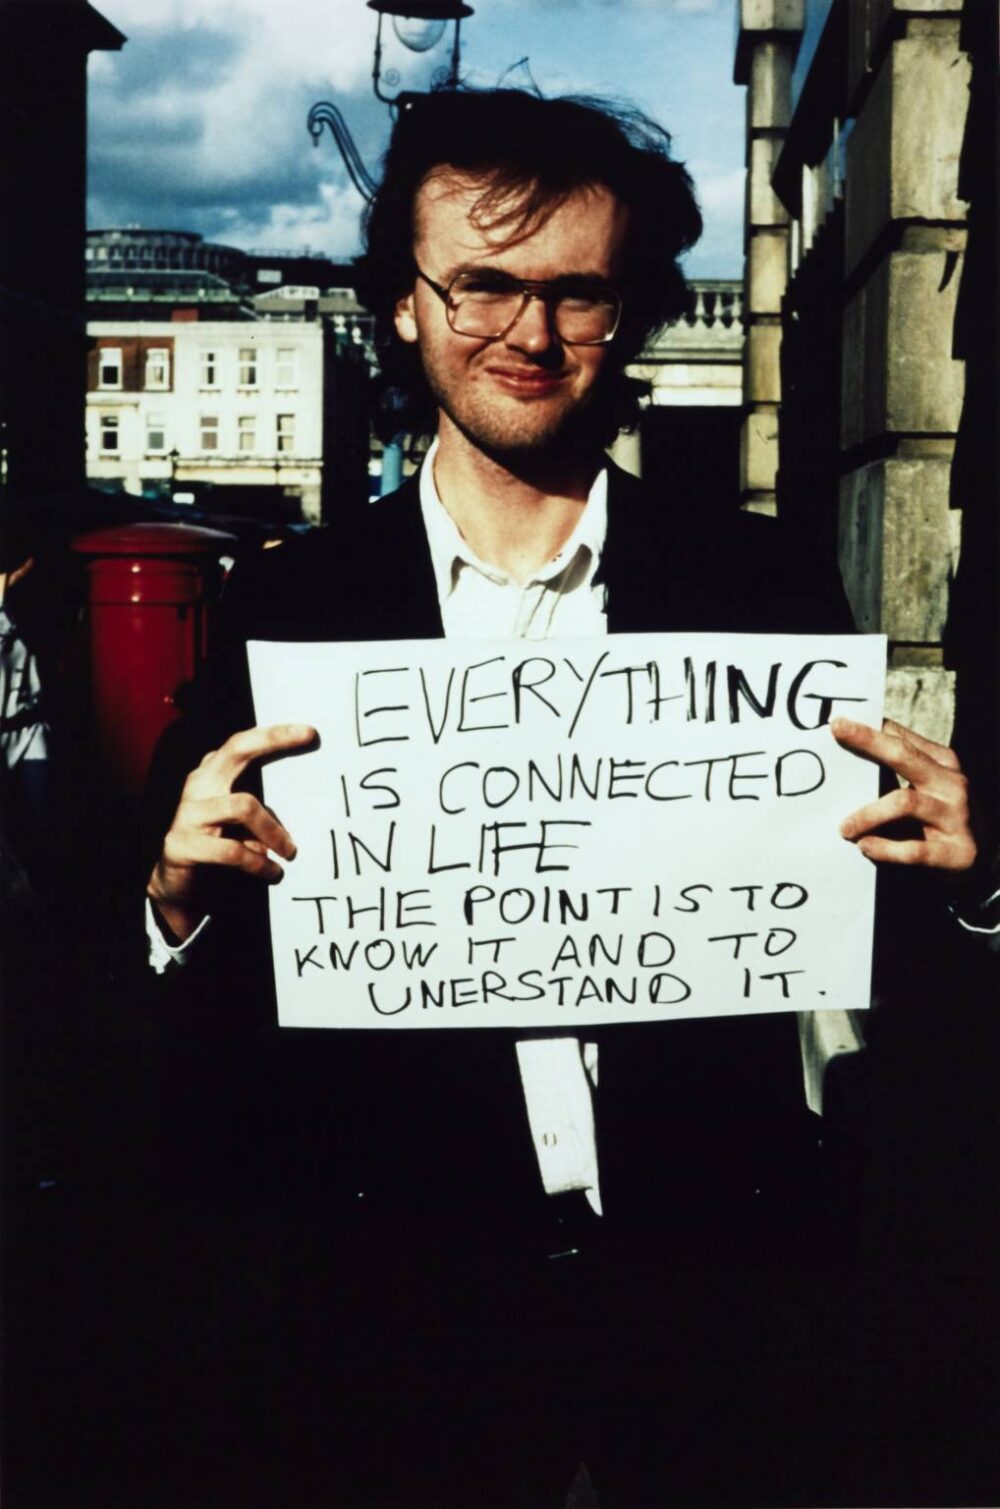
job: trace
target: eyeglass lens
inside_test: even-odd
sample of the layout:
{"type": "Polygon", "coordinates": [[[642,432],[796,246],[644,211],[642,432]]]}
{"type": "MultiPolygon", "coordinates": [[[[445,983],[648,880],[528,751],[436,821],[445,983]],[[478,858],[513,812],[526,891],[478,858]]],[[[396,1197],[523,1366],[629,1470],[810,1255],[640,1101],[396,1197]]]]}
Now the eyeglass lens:
{"type": "MultiPolygon", "coordinates": [[[[526,289],[514,280],[475,273],[463,273],[454,278],[448,292],[449,322],[457,333],[492,339],[505,334],[521,313],[526,299],[526,289]]],[[[560,338],[571,344],[602,343],[611,338],[617,326],[620,307],[616,296],[581,284],[579,288],[568,287],[560,294],[553,293],[546,299],[555,328],[560,338]]]]}

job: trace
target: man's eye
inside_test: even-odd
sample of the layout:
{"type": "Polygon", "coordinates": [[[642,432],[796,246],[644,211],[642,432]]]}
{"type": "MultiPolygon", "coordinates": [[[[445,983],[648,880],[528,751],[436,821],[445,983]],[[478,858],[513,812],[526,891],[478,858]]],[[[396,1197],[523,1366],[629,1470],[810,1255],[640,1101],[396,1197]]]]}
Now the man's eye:
{"type": "Polygon", "coordinates": [[[519,286],[511,280],[501,275],[484,272],[463,275],[453,286],[453,292],[462,295],[470,295],[478,297],[506,297],[519,292],[519,286]]]}
{"type": "Polygon", "coordinates": [[[562,287],[559,301],[562,308],[574,312],[585,312],[600,306],[613,305],[615,301],[614,295],[599,285],[586,284],[578,286],[571,285],[562,287]]]}

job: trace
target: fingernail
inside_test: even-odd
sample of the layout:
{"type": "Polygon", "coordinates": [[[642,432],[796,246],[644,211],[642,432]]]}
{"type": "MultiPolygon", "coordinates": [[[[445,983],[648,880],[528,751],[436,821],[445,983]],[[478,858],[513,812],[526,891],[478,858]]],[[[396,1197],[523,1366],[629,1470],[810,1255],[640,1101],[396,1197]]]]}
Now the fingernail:
{"type": "Polygon", "coordinates": [[[845,820],[840,824],[839,831],[844,838],[850,838],[854,831],[854,824],[849,820],[845,820]]]}

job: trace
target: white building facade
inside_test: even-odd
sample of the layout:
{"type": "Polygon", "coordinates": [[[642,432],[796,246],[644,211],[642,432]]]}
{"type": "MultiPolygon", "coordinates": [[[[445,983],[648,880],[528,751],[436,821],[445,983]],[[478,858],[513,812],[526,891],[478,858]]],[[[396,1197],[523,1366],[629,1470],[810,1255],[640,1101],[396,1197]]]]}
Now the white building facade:
{"type": "Polygon", "coordinates": [[[207,320],[176,318],[168,321],[94,320],[87,325],[92,344],[86,414],[88,479],[99,486],[117,485],[132,494],[174,494],[179,502],[198,485],[277,489],[288,497],[290,511],[311,523],[319,520],[322,494],[327,333],[321,321],[207,320]]]}

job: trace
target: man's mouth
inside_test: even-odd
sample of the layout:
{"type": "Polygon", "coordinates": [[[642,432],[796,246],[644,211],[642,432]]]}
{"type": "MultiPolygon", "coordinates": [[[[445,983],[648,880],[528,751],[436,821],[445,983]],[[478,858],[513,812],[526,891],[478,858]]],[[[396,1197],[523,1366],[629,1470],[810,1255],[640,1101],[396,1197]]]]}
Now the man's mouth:
{"type": "Polygon", "coordinates": [[[496,379],[500,386],[507,391],[522,396],[541,396],[553,392],[565,382],[565,374],[560,372],[550,372],[541,368],[501,367],[492,366],[486,369],[490,376],[496,379]]]}

